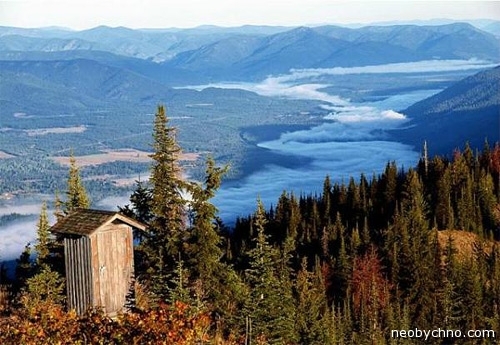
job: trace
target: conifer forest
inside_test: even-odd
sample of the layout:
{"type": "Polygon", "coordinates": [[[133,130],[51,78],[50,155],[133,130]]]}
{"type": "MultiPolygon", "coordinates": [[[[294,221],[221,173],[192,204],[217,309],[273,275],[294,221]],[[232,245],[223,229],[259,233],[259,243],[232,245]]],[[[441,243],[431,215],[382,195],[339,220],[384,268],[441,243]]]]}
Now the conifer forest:
{"type": "MultiPolygon", "coordinates": [[[[352,176],[347,181],[335,182],[325,175],[321,193],[296,195],[285,189],[274,204],[265,206],[258,196],[247,217],[240,217],[230,226],[224,223],[212,201],[230,168],[207,157],[203,179],[196,181],[184,179],[178,159],[181,151],[165,108],[158,105],[153,126],[150,181],[138,181],[128,204],[119,212],[146,225],[146,231],[134,231],[134,275],[124,312],[112,317],[97,308],[80,315],[66,307],[66,282],[61,238],[50,232],[47,205],[42,206],[37,227],[37,242],[28,245],[18,260],[14,279],[7,278],[3,269],[1,282],[10,280],[0,292],[0,344],[306,344],[317,345],[350,344],[500,344],[500,144],[485,142],[482,150],[475,151],[467,144],[446,156],[428,156],[425,142],[418,166],[403,169],[395,162],[388,162],[382,174],[370,176],[352,176]],[[396,336],[393,331],[455,330],[438,337],[405,337],[403,332],[396,336]]],[[[91,208],[76,162],[72,157],[65,191],[53,197],[57,220],[63,219],[79,208],[91,208]]]]}

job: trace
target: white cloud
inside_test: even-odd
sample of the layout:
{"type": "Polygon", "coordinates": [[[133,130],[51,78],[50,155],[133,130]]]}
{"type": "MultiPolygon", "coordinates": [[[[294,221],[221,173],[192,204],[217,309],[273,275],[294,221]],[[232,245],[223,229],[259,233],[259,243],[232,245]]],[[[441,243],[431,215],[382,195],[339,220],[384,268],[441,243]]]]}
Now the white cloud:
{"type": "Polygon", "coordinates": [[[406,116],[403,114],[396,112],[392,110],[385,110],[387,111],[382,111],[381,114],[383,119],[398,120],[402,120],[406,119],[406,116]]]}
{"type": "Polygon", "coordinates": [[[397,63],[378,65],[374,65],[354,67],[339,67],[311,69],[292,69],[289,74],[277,77],[276,78],[280,83],[296,82],[300,80],[317,78],[318,77],[331,75],[368,74],[397,73],[415,73],[438,72],[458,71],[475,69],[492,68],[498,65],[498,62],[494,63],[487,61],[472,58],[468,60],[426,60],[414,62],[397,63]]]}

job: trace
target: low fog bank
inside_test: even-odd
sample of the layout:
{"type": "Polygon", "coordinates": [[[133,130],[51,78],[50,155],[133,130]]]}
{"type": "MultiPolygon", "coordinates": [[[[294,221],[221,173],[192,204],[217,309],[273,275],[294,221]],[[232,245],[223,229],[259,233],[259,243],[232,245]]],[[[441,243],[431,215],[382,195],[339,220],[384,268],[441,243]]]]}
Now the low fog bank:
{"type": "Polygon", "coordinates": [[[278,141],[274,141],[261,144],[269,148],[314,158],[311,163],[299,168],[293,169],[271,164],[247,177],[236,186],[224,185],[214,198],[214,202],[218,207],[221,218],[229,224],[233,223],[237,216],[246,216],[254,212],[257,198],[261,199],[267,208],[276,203],[282,191],[293,192],[297,197],[301,194],[321,193],[323,182],[327,174],[336,182],[347,182],[350,177],[359,178],[362,172],[371,179],[372,174],[380,174],[384,169],[387,162],[396,160],[398,165],[407,168],[414,166],[418,160],[419,154],[410,147],[399,143],[384,141],[321,142],[317,143],[309,143],[289,142],[285,144],[278,141]]]}
{"type": "MultiPolygon", "coordinates": [[[[0,262],[17,259],[25,247],[28,243],[35,244],[38,219],[41,211],[41,202],[39,203],[18,204],[0,207],[0,216],[15,214],[24,215],[21,219],[11,221],[0,226],[0,262]]],[[[103,199],[96,203],[91,205],[92,208],[114,211],[118,211],[118,206],[122,206],[129,203],[129,195],[125,196],[114,196],[103,199]]],[[[48,209],[50,226],[55,223],[55,218],[53,214],[54,209],[48,209]]]]}
{"type": "Polygon", "coordinates": [[[35,242],[36,236],[37,216],[33,214],[30,220],[26,220],[14,221],[0,227],[0,262],[11,260],[18,258],[25,246],[29,243],[34,244],[35,242]]]}

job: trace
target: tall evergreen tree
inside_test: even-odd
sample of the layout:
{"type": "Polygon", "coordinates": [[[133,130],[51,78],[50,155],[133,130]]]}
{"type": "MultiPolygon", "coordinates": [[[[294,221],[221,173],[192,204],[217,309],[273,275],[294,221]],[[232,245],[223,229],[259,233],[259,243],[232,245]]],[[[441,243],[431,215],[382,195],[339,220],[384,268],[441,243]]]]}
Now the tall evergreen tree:
{"type": "Polygon", "coordinates": [[[327,175],[323,183],[323,190],[321,202],[321,206],[323,226],[328,226],[331,218],[331,201],[332,187],[329,175],[327,175]]]}
{"type": "Polygon", "coordinates": [[[480,206],[483,225],[488,234],[494,233],[494,230],[500,227],[500,217],[495,217],[495,208],[497,204],[496,197],[494,193],[494,183],[491,175],[487,173],[483,170],[480,175],[479,182],[477,187],[478,191],[478,199],[475,204],[480,206]]]}
{"type": "Polygon", "coordinates": [[[436,191],[437,195],[436,197],[435,212],[435,216],[438,228],[441,229],[453,229],[455,225],[455,220],[453,206],[452,202],[451,179],[451,169],[448,167],[441,166],[443,163],[439,160],[435,167],[439,170],[435,171],[441,175],[438,179],[436,191]]]}
{"type": "Polygon", "coordinates": [[[70,165],[66,196],[66,200],[64,203],[64,212],[66,215],[78,208],[90,208],[90,200],[84,187],[80,175],[79,169],[76,163],[73,151],[71,151],[70,158],[70,165]]]}
{"type": "Polygon", "coordinates": [[[170,126],[164,107],[159,105],[155,117],[153,135],[153,152],[150,156],[153,160],[150,181],[152,185],[152,218],[147,236],[143,246],[149,266],[148,272],[150,279],[150,288],[159,299],[168,299],[168,274],[175,266],[175,262],[182,251],[182,243],[186,236],[185,229],[186,214],[185,203],[182,193],[186,188],[186,184],[181,175],[179,160],[181,151],[176,141],[174,128],[170,126]]]}
{"type": "Polygon", "coordinates": [[[212,204],[211,200],[220,186],[222,178],[229,166],[221,167],[216,167],[213,158],[207,158],[204,184],[191,183],[189,187],[192,198],[191,205],[193,216],[192,224],[189,230],[190,234],[189,243],[186,249],[186,265],[192,284],[196,286],[212,309],[221,317],[231,317],[236,311],[242,298],[242,285],[232,267],[222,261],[224,252],[221,247],[222,240],[217,219],[217,208],[212,204]]]}
{"type": "Polygon", "coordinates": [[[244,273],[250,289],[243,308],[243,315],[251,320],[253,332],[255,336],[263,335],[270,344],[285,344],[296,341],[297,336],[294,325],[295,317],[294,309],[293,302],[286,297],[291,295],[291,291],[285,291],[288,287],[284,285],[277,270],[279,263],[279,250],[271,245],[265,232],[265,226],[267,222],[263,205],[259,198],[254,220],[254,224],[257,234],[255,241],[255,247],[249,251],[249,267],[244,273]]]}
{"type": "Polygon", "coordinates": [[[37,226],[37,242],[34,247],[37,254],[36,265],[40,267],[45,264],[47,264],[47,261],[50,254],[51,240],[51,236],[49,231],[50,227],[48,219],[47,211],[47,207],[45,202],[43,202],[37,226]]]}
{"type": "Polygon", "coordinates": [[[423,193],[423,188],[419,176],[414,170],[410,170],[407,175],[403,194],[402,207],[404,216],[408,225],[411,249],[412,259],[415,265],[413,284],[410,289],[410,300],[413,305],[412,309],[414,321],[421,327],[428,326],[432,316],[433,294],[435,289],[432,278],[433,274],[432,268],[434,261],[434,257],[432,252],[431,235],[426,215],[427,211],[427,206],[423,193]]]}
{"type": "Polygon", "coordinates": [[[350,255],[349,255],[344,234],[341,231],[340,236],[340,247],[338,253],[338,255],[335,259],[333,281],[333,294],[337,304],[341,301],[346,298],[348,289],[350,284],[350,280],[352,272],[352,260],[350,255]]]}
{"type": "Polygon", "coordinates": [[[378,206],[380,210],[381,214],[381,220],[385,223],[382,223],[378,226],[385,227],[388,221],[392,218],[396,205],[397,194],[398,186],[398,170],[395,161],[387,164],[384,173],[383,173],[379,183],[380,187],[378,191],[380,195],[378,197],[378,206]]]}
{"type": "Polygon", "coordinates": [[[319,259],[316,263],[314,272],[308,271],[307,259],[305,257],[302,261],[301,268],[297,275],[295,282],[295,286],[297,309],[296,327],[299,337],[299,344],[323,345],[329,343],[331,339],[328,333],[329,314],[325,288],[320,266],[319,259]]]}

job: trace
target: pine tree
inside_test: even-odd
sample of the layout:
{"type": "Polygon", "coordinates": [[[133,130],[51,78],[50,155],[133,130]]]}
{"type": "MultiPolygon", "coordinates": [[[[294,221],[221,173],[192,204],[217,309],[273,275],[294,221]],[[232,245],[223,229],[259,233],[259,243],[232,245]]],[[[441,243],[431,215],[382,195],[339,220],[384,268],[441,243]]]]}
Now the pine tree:
{"type": "Polygon", "coordinates": [[[323,191],[321,197],[321,209],[320,207],[321,214],[322,226],[325,227],[329,225],[331,218],[332,207],[331,203],[332,195],[332,186],[331,181],[329,175],[327,175],[323,183],[323,191]]]}
{"type": "MultiPolygon", "coordinates": [[[[190,230],[189,246],[187,247],[188,263],[191,268],[194,279],[201,279],[206,285],[211,280],[214,274],[219,268],[220,260],[222,256],[222,250],[220,247],[221,237],[217,230],[215,221],[217,212],[216,208],[209,200],[215,196],[215,192],[220,186],[222,176],[227,169],[216,167],[212,158],[207,159],[206,177],[203,186],[193,182],[189,187],[192,197],[190,204],[193,214],[192,226],[190,230]]],[[[212,287],[208,284],[207,289],[212,287]]]]}
{"type": "Polygon", "coordinates": [[[66,215],[79,208],[90,208],[90,201],[81,179],[79,169],[76,163],[73,151],[71,151],[70,158],[70,167],[68,181],[67,185],[66,200],[64,203],[64,212],[66,215]]]}
{"type": "MultiPolygon", "coordinates": [[[[410,301],[412,305],[413,319],[420,327],[428,327],[432,316],[433,294],[435,288],[433,283],[431,266],[432,268],[434,261],[431,249],[431,234],[426,216],[427,206],[423,193],[423,187],[416,171],[410,170],[407,175],[403,195],[402,205],[403,215],[408,225],[411,259],[414,262],[413,283],[410,289],[410,301]]],[[[401,267],[404,263],[400,263],[401,267]]]]}
{"type": "Polygon", "coordinates": [[[380,207],[382,208],[382,215],[386,222],[391,219],[396,205],[397,193],[398,182],[397,180],[398,176],[398,172],[397,167],[394,161],[387,164],[385,170],[383,174],[380,182],[381,188],[380,192],[382,193],[380,201],[381,201],[380,207]]]}
{"type": "MultiPolygon", "coordinates": [[[[55,203],[55,216],[58,221],[77,209],[82,208],[86,209],[90,207],[90,200],[83,184],[73,151],[71,149],[70,158],[70,165],[67,183],[66,200],[62,201],[59,196],[59,192],[56,192],[55,203]]],[[[64,248],[61,236],[55,238],[50,244],[50,253],[51,269],[57,272],[62,276],[65,274],[64,259],[64,248]]]]}
{"type": "Polygon", "coordinates": [[[360,198],[359,189],[353,177],[350,177],[348,186],[347,191],[347,211],[344,219],[347,221],[348,227],[350,230],[356,227],[361,219],[362,214],[361,207],[361,202],[360,198]]]}
{"type": "Polygon", "coordinates": [[[32,276],[26,280],[26,294],[23,298],[24,307],[33,307],[42,302],[57,303],[61,303],[64,299],[63,293],[64,291],[64,281],[60,274],[51,268],[51,251],[54,245],[54,239],[52,239],[49,230],[49,226],[46,203],[43,202],[37,228],[37,242],[34,247],[37,254],[36,260],[32,268],[32,276]]]}
{"type": "Polygon", "coordinates": [[[168,287],[169,291],[167,300],[172,306],[176,302],[181,302],[191,306],[200,308],[203,302],[195,298],[194,295],[193,290],[188,281],[189,277],[189,273],[185,267],[183,259],[179,258],[176,263],[176,265],[171,275],[168,287]]]}
{"type": "Polygon", "coordinates": [[[309,272],[307,268],[307,258],[302,260],[301,268],[297,275],[295,282],[295,286],[297,309],[296,327],[299,337],[299,344],[313,344],[322,345],[329,343],[328,324],[329,318],[328,311],[328,307],[322,275],[319,260],[316,261],[315,272],[309,272]]]}
{"type": "Polygon", "coordinates": [[[338,255],[335,259],[334,269],[334,273],[333,280],[334,278],[333,290],[332,292],[337,303],[346,298],[352,272],[352,267],[351,258],[347,250],[345,237],[342,232],[340,235],[340,246],[339,250],[338,255]]]}
{"type": "Polygon", "coordinates": [[[456,325],[454,322],[454,313],[456,302],[455,294],[457,271],[456,250],[451,236],[449,236],[446,245],[444,252],[444,265],[442,294],[440,306],[441,312],[441,318],[443,321],[445,326],[450,329],[456,325]]]}
{"type": "Polygon", "coordinates": [[[407,219],[403,216],[397,206],[393,221],[387,232],[387,237],[384,249],[386,261],[387,261],[390,274],[390,280],[393,285],[397,287],[398,291],[402,298],[407,298],[410,290],[414,283],[416,263],[413,257],[412,249],[407,219]]]}
{"type": "Polygon", "coordinates": [[[289,287],[284,284],[277,269],[279,265],[279,251],[269,244],[267,235],[265,233],[265,226],[267,222],[263,205],[259,198],[254,220],[254,224],[257,234],[255,240],[255,247],[249,251],[249,267],[244,273],[249,286],[249,293],[243,307],[243,316],[251,321],[254,336],[263,335],[270,344],[285,344],[296,340],[297,335],[294,331],[295,312],[290,314],[290,310],[294,310],[292,301],[286,298],[291,295],[291,291],[286,291],[289,287]]]}
{"type": "MultiPolygon", "coordinates": [[[[181,178],[181,170],[178,162],[181,150],[176,141],[175,136],[175,129],[169,125],[169,121],[167,117],[163,106],[159,106],[156,113],[155,118],[153,137],[154,141],[153,146],[154,152],[151,156],[154,162],[152,168],[151,176],[150,180],[153,186],[152,195],[154,223],[155,231],[162,235],[168,232],[171,241],[178,240],[184,227],[185,215],[184,209],[185,201],[182,197],[181,193],[185,186],[184,182],[181,178]]],[[[175,247],[179,243],[169,243],[171,247],[175,247]]],[[[176,248],[172,248],[173,254],[177,254],[176,248]]]]}
{"type": "Polygon", "coordinates": [[[52,270],[48,265],[43,264],[37,274],[27,279],[26,284],[26,293],[22,298],[24,306],[28,308],[35,307],[41,303],[61,304],[64,300],[64,281],[58,272],[52,270]]]}
{"type": "Polygon", "coordinates": [[[175,129],[169,125],[164,106],[159,105],[155,117],[153,133],[153,153],[151,157],[153,161],[150,181],[152,185],[152,218],[147,236],[143,244],[143,248],[145,252],[149,267],[148,272],[150,279],[150,288],[159,299],[168,299],[168,272],[175,267],[175,262],[182,250],[182,243],[185,236],[185,222],[186,218],[185,201],[181,194],[186,185],[181,176],[181,171],[178,161],[181,152],[175,138],[175,129]]]}
{"type": "Polygon", "coordinates": [[[217,218],[217,209],[211,202],[221,183],[221,179],[228,169],[228,166],[217,168],[212,158],[207,158],[205,180],[203,185],[196,183],[191,183],[189,187],[192,197],[191,205],[193,216],[192,226],[189,230],[190,234],[189,243],[186,249],[186,267],[189,272],[191,283],[199,289],[198,295],[203,295],[207,304],[223,319],[219,321],[228,322],[223,318],[231,318],[242,298],[242,285],[232,267],[222,261],[223,253],[221,246],[222,239],[217,218]]]}
{"type": "MultiPolygon", "coordinates": [[[[131,203],[119,208],[120,213],[135,219],[144,224],[149,224],[153,218],[152,213],[152,194],[150,188],[146,187],[144,182],[139,179],[136,182],[136,187],[130,198],[131,203]]],[[[134,238],[135,238],[142,242],[144,233],[141,231],[134,231],[134,238]]]]}
{"type": "Polygon", "coordinates": [[[440,159],[433,159],[433,177],[437,178],[436,184],[436,188],[430,192],[435,194],[435,208],[434,216],[436,219],[438,229],[453,229],[455,225],[454,213],[452,201],[452,193],[451,186],[452,188],[451,167],[445,167],[443,161],[440,159]]]}
{"type": "MultiPolygon", "coordinates": [[[[293,194],[289,194],[284,191],[279,198],[277,205],[276,204],[275,218],[277,225],[277,234],[272,234],[273,236],[269,239],[274,243],[281,243],[289,236],[295,239],[299,233],[299,226],[301,222],[301,211],[297,199],[293,194]]],[[[302,237],[299,240],[305,241],[306,239],[302,237]]]]}
{"type": "Polygon", "coordinates": [[[464,179],[460,186],[457,199],[457,225],[459,229],[469,231],[473,231],[479,234],[478,228],[480,227],[475,220],[476,220],[476,215],[474,203],[473,188],[473,181],[470,175],[467,175],[464,179]]]}
{"type": "Polygon", "coordinates": [[[50,249],[52,240],[50,235],[49,228],[50,228],[48,219],[46,202],[42,203],[42,207],[37,227],[37,242],[34,247],[37,254],[36,265],[39,267],[47,263],[50,253],[50,249]]]}
{"type": "Polygon", "coordinates": [[[64,216],[63,208],[64,204],[60,197],[60,194],[58,190],[55,191],[54,211],[54,215],[57,221],[59,221],[63,219],[65,215],[64,216]]]}
{"type": "Polygon", "coordinates": [[[476,278],[477,269],[473,258],[469,258],[459,264],[459,275],[457,275],[457,281],[455,293],[455,302],[454,319],[458,327],[464,329],[478,329],[482,327],[476,324],[481,317],[482,311],[481,309],[482,289],[478,284],[481,282],[476,278]]]}
{"type": "Polygon", "coordinates": [[[488,232],[492,232],[500,226],[500,220],[495,215],[495,209],[497,202],[494,192],[494,185],[492,177],[489,173],[488,175],[483,169],[480,176],[478,186],[478,194],[479,200],[477,200],[477,204],[479,204],[481,212],[483,226],[488,232]]]}

